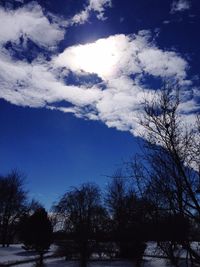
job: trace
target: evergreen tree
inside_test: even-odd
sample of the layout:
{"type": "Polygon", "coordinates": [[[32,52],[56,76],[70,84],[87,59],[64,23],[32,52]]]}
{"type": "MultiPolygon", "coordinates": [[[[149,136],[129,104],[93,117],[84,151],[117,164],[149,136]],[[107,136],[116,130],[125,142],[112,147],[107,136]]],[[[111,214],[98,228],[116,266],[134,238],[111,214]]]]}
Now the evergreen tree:
{"type": "Polygon", "coordinates": [[[52,227],[51,222],[48,217],[48,215],[44,208],[38,208],[31,216],[27,216],[22,219],[20,229],[21,235],[21,240],[24,244],[24,249],[28,250],[29,249],[34,249],[39,255],[39,266],[43,266],[43,258],[44,254],[49,248],[51,244],[52,238],[52,227]]]}

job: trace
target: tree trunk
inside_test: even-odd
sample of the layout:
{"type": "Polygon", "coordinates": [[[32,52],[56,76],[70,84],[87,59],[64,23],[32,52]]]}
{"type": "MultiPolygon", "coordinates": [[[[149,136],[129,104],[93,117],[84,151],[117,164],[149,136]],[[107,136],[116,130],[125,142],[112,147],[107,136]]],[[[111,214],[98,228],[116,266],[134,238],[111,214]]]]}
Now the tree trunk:
{"type": "Polygon", "coordinates": [[[44,254],[43,252],[40,252],[39,262],[39,266],[43,266],[43,260],[44,256],[43,258],[44,254]]]}
{"type": "Polygon", "coordinates": [[[82,257],[81,255],[80,263],[80,267],[87,267],[87,261],[86,257],[82,257]]]}
{"type": "Polygon", "coordinates": [[[83,241],[82,245],[81,243],[80,259],[80,266],[83,267],[87,267],[88,255],[88,245],[86,241],[83,241]]]}

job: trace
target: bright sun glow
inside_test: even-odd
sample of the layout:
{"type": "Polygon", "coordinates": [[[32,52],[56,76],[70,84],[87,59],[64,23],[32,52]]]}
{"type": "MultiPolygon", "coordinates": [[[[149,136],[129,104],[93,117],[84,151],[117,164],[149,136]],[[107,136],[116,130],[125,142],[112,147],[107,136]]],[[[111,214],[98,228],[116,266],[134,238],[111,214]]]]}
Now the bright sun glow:
{"type": "Polygon", "coordinates": [[[106,40],[100,40],[95,43],[77,47],[75,53],[74,63],[77,64],[78,67],[84,71],[91,73],[95,73],[102,77],[109,75],[112,71],[114,66],[117,62],[118,61],[118,57],[117,48],[115,42],[110,41],[106,40]]]}
{"type": "Polygon", "coordinates": [[[116,64],[118,64],[120,57],[120,53],[118,45],[116,38],[108,38],[106,39],[100,39],[93,43],[71,47],[66,49],[62,54],[60,58],[58,58],[58,62],[65,61],[64,65],[68,67],[73,71],[81,71],[89,73],[95,73],[101,78],[105,79],[114,73],[116,64]]]}

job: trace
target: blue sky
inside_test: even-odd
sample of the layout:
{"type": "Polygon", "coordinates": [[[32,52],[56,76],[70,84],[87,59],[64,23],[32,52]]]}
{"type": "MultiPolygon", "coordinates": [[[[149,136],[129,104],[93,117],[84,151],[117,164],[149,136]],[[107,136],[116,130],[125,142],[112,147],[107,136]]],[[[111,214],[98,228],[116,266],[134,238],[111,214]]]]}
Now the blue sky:
{"type": "Polygon", "coordinates": [[[0,159],[1,173],[4,174],[15,167],[27,175],[26,187],[30,190],[30,196],[40,200],[47,207],[71,186],[87,181],[95,181],[103,187],[109,179],[105,175],[110,175],[125,161],[138,151],[138,140],[142,130],[138,122],[142,112],[142,103],[145,98],[151,99],[151,93],[156,91],[165,80],[179,84],[181,99],[180,111],[183,121],[193,123],[200,107],[199,75],[200,63],[200,38],[199,34],[200,18],[200,2],[196,0],[85,0],[29,1],[25,0],[1,1],[0,14],[0,126],[0,159]]]}

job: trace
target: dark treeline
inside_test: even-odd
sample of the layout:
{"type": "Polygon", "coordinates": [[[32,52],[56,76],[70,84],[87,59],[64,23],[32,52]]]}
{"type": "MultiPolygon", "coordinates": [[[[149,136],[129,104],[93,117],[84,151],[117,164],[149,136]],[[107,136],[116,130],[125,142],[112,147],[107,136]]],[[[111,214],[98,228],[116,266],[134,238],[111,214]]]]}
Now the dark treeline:
{"type": "Polygon", "coordinates": [[[84,267],[92,255],[97,254],[101,259],[101,255],[105,255],[109,258],[121,258],[135,261],[139,266],[143,256],[148,241],[156,241],[161,245],[169,241],[176,245],[189,241],[190,236],[189,231],[191,230],[189,220],[180,214],[173,214],[168,211],[164,211],[160,212],[157,206],[156,206],[146,198],[140,197],[135,193],[134,188],[126,177],[114,175],[111,179],[103,195],[98,186],[91,183],[87,183],[80,186],[69,191],[61,197],[60,201],[53,206],[53,213],[55,217],[55,227],[54,240],[59,246],[58,253],[68,259],[74,259],[80,256],[81,264],[84,267]]]}
{"type": "Polygon", "coordinates": [[[17,242],[21,242],[24,244],[23,248],[27,250],[35,250],[40,257],[38,266],[42,266],[43,256],[53,242],[58,245],[57,255],[61,256],[65,256],[67,260],[72,259],[80,259],[81,266],[86,266],[92,254],[96,254],[100,258],[106,255],[109,258],[122,258],[136,261],[139,266],[146,247],[146,242],[152,240],[164,245],[168,241],[179,244],[189,240],[191,227],[189,220],[179,214],[172,214],[168,211],[159,211],[158,206],[156,206],[145,197],[139,196],[135,191],[135,187],[131,180],[124,176],[119,172],[110,178],[106,189],[103,194],[97,184],[91,183],[86,183],[67,191],[53,207],[52,212],[48,215],[44,208],[36,201],[27,202],[27,194],[23,189],[23,180],[18,172],[12,172],[10,175],[0,178],[1,188],[1,223],[0,234],[2,246],[9,246],[10,243],[17,242]],[[5,183],[6,187],[2,188],[5,183]]]}
{"type": "Polygon", "coordinates": [[[0,177],[0,242],[2,245],[2,247],[8,246],[13,243],[20,242],[24,243],[23,248],[27,250],[33,249],[39,254],[40,258],[39,262],[39,266],[42,266],[43,262],[43,256],[44,252],[48,250],[50,245],[52,241],[52,235],[53,231],[52,224],[49,218],[47,213],[40,203],[34,200],[29,201],[28,193],[24,188],[24,176],[18,171],[13,171],[7,175],[0,177]]]}
{"type": "Polygon", "coordinates": [[[101,258],[122,258],[134,261],[139,266],[146,248],[147,241],[156,241],[158,247],[170,260],[174,266],[180,266],[180,253],[185,250],[185,260],[188,265],[193,266],[200,263],[200,255],[191,242],[200,239],[200,121],[198,114],[191,128],[183,122],[179,110],[179,91],[165,87],[159,95],[149,101],[144,101],[144,112],[140,122],[142,127],[141,135],[145,140],[142,144],[141,153],[133,158],[123,167],[123,171],[117,171],[108,181],[107,187],[102,191],[95,183],[86,183],[68,190],[53,206],[49,215],[37,201],[28,201],[27,193],[24,189],[24,183],[21,175],[17,172],[12,172],[8,175],[0,177],[0,240],[3,247],[16,240],[23,243],[25,249],[35,249],[40,256],[40,267],[43,261],[43,255],[48,249],[52,242],[58,245],[57,255],[64,256],[68,259],[79,259],[82,267],[86,266],[89,259],[95,255],[101,258]]]}

